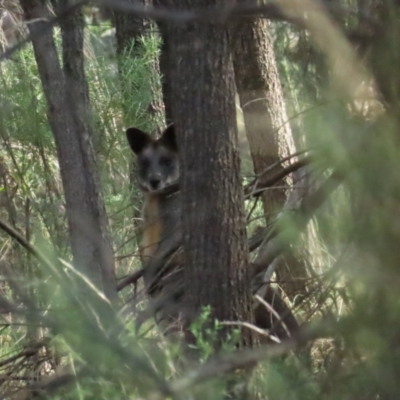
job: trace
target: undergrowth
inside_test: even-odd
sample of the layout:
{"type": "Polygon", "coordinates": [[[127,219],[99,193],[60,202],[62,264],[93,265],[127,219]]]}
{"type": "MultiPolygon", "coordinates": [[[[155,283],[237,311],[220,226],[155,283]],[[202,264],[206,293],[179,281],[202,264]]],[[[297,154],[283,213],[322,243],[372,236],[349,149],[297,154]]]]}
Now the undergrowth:
{"type": "MultiPolygon", "coordinates": [[[[56,380],[61,368],[68,372],[69,384],[50,397],[56,399],[225,398],[225,381],[217,375],[205,383],[192,384],[202,366],[213,360],[213,342],[220,325],[206,337],[202,335],[202,324],[209,322],[207,309],[192,328],[196,341],[195,349],[201,356],[199,365],[185,355],[182,342],[168,342],[150,322],[137,333],[132,315],[143,306],[143,299],[132,305],[133,289],[125,289],[121,295],[122,308],[116,312],[101,295],[75,272],[71,262],[62,188],[54,142],[46,117],[46,105],[31,47],[25,47],[14,60],[0,64],[0,217],[49,258],[50,264],[44,267],[1,232],[0,246],[1,294],[19,307],[15,310],[1,303],[0,332],[0,382],[2,394],[14,391],[47,375],[56,380]],[[84,300],[78,294],[82,289],[91,301],[84,300]]],[[[396,223],[392,226],[382,204],[396,211],[395,201],[367,197],[380,191],[389,198],[392,191],[378,181],[369,182],[367,159],[347,160],[355,171],[349,184],[337,190],[309,223],[307,232],[299,235],[289,210],[287,223],[298,240],[291,250],[303,263],[298,277],[302,287],[287,299],[301,323],[325,326],[340,321],[340,326],[299,351],[293,346],[279,356],[265,359],[254,371],[249,386],[254,398],[275,400],[360,399],[396,399],[399,388],[395,371],[399,371],[398,338],[399,334],[396,262],[396,223]],[[365,211],[351,205],[358,193],[368,203],[365,211]],[[372,204],[375,208],[373,218],[366,215],[372,204]],[[305,280],[301,274],[305,269],[308,273],[305,280]]],[[[115,254],[117,276],[121,278],[139,268],[137,220],[141,208],[139,191],[134,182],[132,158],[125,139],[124,130],[129,124],[154,133],[162,124],[162,110],[157,109],[160,99],[160,78],[156,65],[160,43],[154,34],[132,45],[119,64],[107,53],[88,57],[86,65],[93,113],[94,141],[115,254]],[[156,111],[148,113],[151,103],[156,111]],[[121,86],[120,73],[125,83],[121,86]]],[[[340,106],[329,104],[325,110],[316,109],[297,118],[306,133],[297,142],[310,145],[318,144],[322,150],[316,157],[313,173],[320,179],[330,175],[332,162],[340,163],[347,155],[336,134],[345,128],[362,131],[364,122],[356,119],[350,124],[340,106]]],[[[281,67],[288,83],[291,109],[296,111],[322,96],[315,75],[300,89],[301,65],[285,61],[281,67]]],[[[246,201],[249,236],[264,226],[262,206],[246,201]]],[[[387,155],[383,152],[369,158],[377,170],[387,155]]],[[[235,333],[223,347],[228,353],[233,351],[237,338],[235,333]]],[[[390,134],[389,127],[377,124],[372,128],[376,134],[390,134]]],[[[250,181],[247,163],[244,168],[244,184],[250,181]]]]}

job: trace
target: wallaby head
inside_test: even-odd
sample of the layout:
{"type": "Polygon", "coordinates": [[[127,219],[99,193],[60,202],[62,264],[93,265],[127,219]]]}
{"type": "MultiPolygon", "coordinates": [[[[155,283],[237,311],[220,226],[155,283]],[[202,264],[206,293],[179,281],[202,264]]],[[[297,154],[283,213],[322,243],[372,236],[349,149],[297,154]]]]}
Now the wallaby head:
{"type": "Polygon", "coordinates": [[[137,155],[138,175],[139,185],[145,192],[159,192],[172,185],[177,183],[179,179],[179,167],[178,150],[176,142],[174,126],[172,125],[166,128],[159,139],[154,139],[148,134],[136,128],[128,128],[126,131],[127,138],[132,151],[137,155]]]}

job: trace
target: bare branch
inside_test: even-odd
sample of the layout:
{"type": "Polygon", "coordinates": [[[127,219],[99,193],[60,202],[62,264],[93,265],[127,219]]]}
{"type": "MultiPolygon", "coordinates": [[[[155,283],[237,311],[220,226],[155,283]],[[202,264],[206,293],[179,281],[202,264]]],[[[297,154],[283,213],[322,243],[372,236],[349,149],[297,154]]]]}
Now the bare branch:
{"type": "MultiPolygon", "coordinates": [[[[331,194],[343,181],[345,174],[341,171],[335,170],[330,176],[314,193],[312,193],[305,198],[293,218],[297,229],[295,230],[296,234],[301,233],[318,208],[327,200],[331,194]]],[[[273,262],[273,260],[277,257],[288,247],[288,232],[284,229],[272,240],[262,247],[255,262],[252,265],[254,277],[265,269],[273,262]]]]}
{"type": "MultiPolygon", "coordinates": [[[[270,178],[266,180],[254,191],[252,186],[258,184],[258,178],[251,184],[246,186],[245,191],[245,197],[246,199],[252,196],[257,196],[261,194],[265,189],[265,188],[270,187],[291,173],[294,172],[307,165],[311,163],[311,157],[306,157],[296,162],[291,164],[287,167],[282,169],[276,174],[270,178]]],[[[265,170],[260,176],[263,175],[269,171],[271,167],[275,167],[275,164],[265,170]]],[[[279,161],[280,164],[283,160],[279,161]]]]}
{"type": "Polygon", "coordinates": [[[286,332],[289,338],[291,336],[290,331],[286,324],[281,317],[269,303],[257,294],[254,295],[255,299],[261,303],[267,310],[277,318],[277,322],[281,325],[286,332]]]}
{"type": "Polygon", "coordinates": [[[220,325],[231,326],[241,326],[250,329],[259,334],[268,338],[277,343],[281,342],[279,339],[274,336],[270,334],[270,330],[263,329],[258,327],[257,326],[247,322],[243,321],[224,321],[220,323],[222,324],[220,325]]]}
{"type": "Polygon", "coordinates": [[[200,21],[221,23],[225,23],[230,17],[245,17],[257,15],[261,15],[266,18],[273,20],[287,21],[300,24],[302,19],[293,18],[289,18],[282,12],[278,2],[270,2],[261,5],[253,2],[245,3],[233,3],[229,6],[216,6],[187,10],[181,10],[162,7],[151,7],[143,5],[140,3],[134,3],[123,0],[97,0],[96,3],[114,10],[122,12],[128,12],[134,14],[138,17],[149,18],[156,20],[168,21],[178,23],[189,23],[195,21],[200,21]]]}
{"type": "Polygon", "coordinates": [[[143,275],[143,269],[141,269],[130,275],[121,281],[117,286],[117,290],[118,292],[122,290],[126,287],[131,284],[135,284],[143,275]]]}
{"type": "MultiPolygon", "coordinates": [[[[155,20],[179,23],[187,23],[197,21],[202,21],[218,23],[225,23],[229,20],[236,18],[243,18],[253,16],[257,16],[271,20],[289,22],[296,25],[301,28],[305,28],[304,18],[300,16],[293,16],[294,12],[289,13],[290,8],[286,7],[284,13],[278,1],[271,1],[266,4],[257,4],[253,2],[245,3],[237,3],[230,6],[219,6],[203,8],[191,10],[181,10],[162,7],[152,7],[136,2],[129,2],[125,0],[96,0],[95,4],[117,11],[130,13],[140,18],[149,18],[155,20]]],[[[81,7],[89,2],[89,0],[81,0],[73,4],[64,8],[54,17],[47,19],[46,23],[41,25],[41,27],[16,44],[0,54],[0,62],[4,61],[30,41],[50,30],[58,23],[66,17],[81,7]]],[[[349,11],[327,2],[324,3],[325,8],[343,14],[349,11]]],[[[309,11],[316,11],[312,9],[309,11]]]]}
{"type": "Polygon", "coordinates": [[[0,220],[0,229],[1,229],[5,232],[14,240],[24,247],[28,252],[36,257],[39,261],[48,266],[52,268],[52,264],[42,253],[29,243],[26,239],[10,226],[6,223],[4,221],[0,220]]]}
{"type": "Polygon", "coordinates": [[[0,367],[2,367],[6,366],[6,365],[14,362],[20,358],[32,356],[32,355],[37,354],[40,349],[45,346],[50,342],[49,338],[45,338],[40,341],[26,345],[24,349],[18,353],[14,355],[4,359],[0,361],[0,367]]]}

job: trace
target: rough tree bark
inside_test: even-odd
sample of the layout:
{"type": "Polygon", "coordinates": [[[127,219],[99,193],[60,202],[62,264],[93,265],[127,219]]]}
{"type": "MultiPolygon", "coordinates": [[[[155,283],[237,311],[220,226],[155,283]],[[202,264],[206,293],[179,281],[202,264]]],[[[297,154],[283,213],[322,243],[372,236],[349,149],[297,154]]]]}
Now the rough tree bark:
{"type": "MultiPolygon", "coordinates": [[[[268,167],[291,154],[295,153],[295,145],[288,119],[274,51],[270,33],[270,24],[268,20],[262,19],[245,19],[239,23],[236,33],[234,62],[236,83],[244,118],[246,131],[254,167],[254,172],[259,175],[268,167]]],[[[277,271],[278,279],[284,282],[282,285],[288,296],[292,297],[304,286],[299,284],[292,278],[307,276],[303,263],[299,263],[294,256],[287,256],[285,260],[281,260],[280,265],[277,271]]],[[[288,197],[290,185],[290,178],[289,177],[277,183],[278,188],[264,192],[261,197],[267,224],[271,221],[282,208],[288,197]]],[[[260,181],[261,185],[271,174],[264,174],[260,181]]],[[[281,165],[272,172],[274,174],[285,165],[281,165]]]]}
{"type": "MultiPolygon", "coordinates": [[[[269,21],[262,19],[246,19],[239,24],[235,44],[235,56],[234,60],[236,84],[243,113],[248,141],[253,161],[255,173],[259,174],[272,164],[295,152],[295,147],[287,117],[282,90],[277,68],[272,42],[269,31],[269,21]]],[[[284,205],[287,197],[287,189],[275,189],[262,194],[263,207],[267,220],[284,205]]],[[[289,186],[287,180],[280,182],[275,186],[289,186]]],[[[267,173],[264,179],[269,178],[267,173]]]]}
{"type": "Polygon", "coordinates": [[[165,114],[166,125],[170,125],[173,121],[172,109],[171,100],[171,87],[170,85],[171,79],[169,75],[169,63],[168,61],[169,57],[168,36],[167,38],[168,28],[166,24],[159,22],[158,25],[160,33],[162,40],[161,50],[159,62],[160,62],[160,68],[162,87],[162,92],[165,114]]]}
{"type": "MultiPolygon", "coordinates": [[[[109,238],[107,217],[101,194],[94,153],[91,143],[92,128],[90,122],[90,111],[88,89],[83,67],[83,18],[80,11],[74,11],[62,24],[63,48],[63,69],[60,64],[51,30],[44,30],[32,40],[37,64],[48,106],[48,118],[55,140],[66,202],[66,211],[70,235],[72,252],[75,266],[80,269],[112,300],[116,298],[116,289],[112,246],[109,238]]],[[[31,32],[42,29],[50,13],[47,7],[41,0],[23,0],[21,3],[27,20],[34,21],[28,25],[31,32]]]]}
{"type": "MultiPolygon", "coordinates": [[[[169,125],[173,122],[172,108],[171,101],[171,81],[169,59],[169,52],[168,27],[168,23],[160,21],[157,24],[160,32],[160,36],[162,41],[159,62],[161,76],[162,90],[162,94],[164,106],[166,124],[169,125]]],[[[163,0],[154,0],[154,5],[163,5],[163,0]]]]}
{"type": "MultiPolygon", "coordinates": [[[[248,268],[246,236],[237,134],[234,75],[231,51],[231,31],[225,26],[201,22],[187,25],[168,26],[168,37],[172,113],[176,127],[180,157],[181,177],[180,181],[184,239],[185,264],[185,284],[188,308],[189,322],[199,313],[201,307],[211,305],[212,317],[221,320],[251,320],[251,301],[248,268]]],[[[165,0],[164,5],[181,8],[198,7],[214,4],[214,1],[165,0]]],[[[243,330],[243,344],[252,344],[252,333],[243,330]]]]}
{"type": "MultiPolygon", "coordinates": [[[[151,23],[148,19],[135,17],[133,14],[124,12],[114,11],[112,13],[112,20],[116,31],[117,51],[117,55],[122,55],[131,45],[133,40],[135,40],[135,45],[137,45],[137,40],[142,36],[146,34],[150,27],[151,23]]],[[[149,2],[145,0],[136,1],[134,0],[128,0],[128,2],[145,4],[149,2]]]]}

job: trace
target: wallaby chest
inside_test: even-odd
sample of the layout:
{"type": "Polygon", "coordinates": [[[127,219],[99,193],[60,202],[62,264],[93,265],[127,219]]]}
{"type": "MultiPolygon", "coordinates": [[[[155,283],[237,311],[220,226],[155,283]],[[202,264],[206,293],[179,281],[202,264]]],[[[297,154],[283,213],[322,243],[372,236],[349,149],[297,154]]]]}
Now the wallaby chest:
{"type": "Polygon", "coordinates": [[[146,195],[143,210],[143,223],[141,249],[142,262],[148,260],[156,251],[161,243],[171,237],[179,227],[181,218],[180,214],[179,199],[178,193],[173,193],[168,195],[154,194],[148,193],[146,195]]]}

